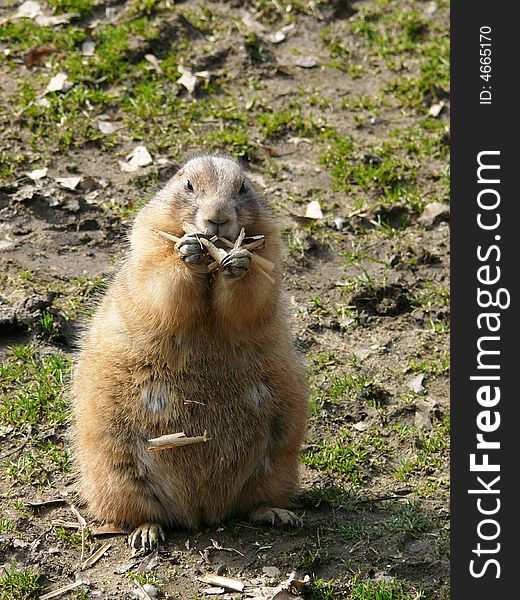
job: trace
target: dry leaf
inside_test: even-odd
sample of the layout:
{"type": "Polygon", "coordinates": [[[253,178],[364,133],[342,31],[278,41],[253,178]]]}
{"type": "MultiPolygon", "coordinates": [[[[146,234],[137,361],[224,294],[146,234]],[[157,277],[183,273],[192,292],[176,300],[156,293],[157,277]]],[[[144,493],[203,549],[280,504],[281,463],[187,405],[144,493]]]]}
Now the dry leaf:
{"type": "Polygon", "coordinates": [[[356,423],[352,426],[355,430],[360,432],[364,431],[370,427],[370,424],[366,422],[361,421],[356,423]]]}
{"type": "Polygon", "coordinates": [[[265,36],[265,38],[270,42],[274,44],[277,44],[282,42],[285,41],[286,37],[285,33],[281,30],[265,36]]]}
{"type": "Polygon", "coordinates": [[[305,215],[307,218],[316,219],[322,219],[323,215],[319,202],[315,200],[310,202],[307,207],[305,215]]]}
{"type": "Polygon", "coordinates": [[[419,374],[414,377],[408,380],[406,383],[407,388],[414,392],[418,394],[422,394],[426,391],[423,385],[424,378],[424,374],[419,374]]]}
{"type": "Polygon", "coordinates": [[[292,64],[299,67],[306,68],[311,68],[316,67],[317,63],[316,59],[310,56],[300,56],[302,57],[297,57],[294,59],[292,64]]]}
{"type": "Polygon", "coordinates": [[[98,120],[97,122],[97,126],[101,133],[106,134],[104,135],[109,135],[113,133],[117,130],[117,128],[114,124],[109,121],[103,120],[98,120]]]}
{"type": "Polygon", "coordinates": [[[35,20],[38,25],[45,26],[54,26],[68,23],[74,18],[80,17],[80,13],[74,13],[63,13],[59,15],[45,16],[47,15],[38,15],[35,20]]]}
{"type": "Polygon", "coordinates": [[[153,159],[148,150],[145,146],[139,144],[126,158],[128,162],[131,166],[140,167],[148,166],[153,163],[153,159]]]}
{"type": "Polygon", "coordinates": [[[95,48],[96,46],[94,42],[90,40],[88,40],[82,43],[82,54],[85,56],[93,56],[95,52],[95,48]]]}
{"type": "Polygon", "coordinates": [[[438,117],[439,115],[442,111],[445,105],[445,104],[444,100],[440,102],[432,105],[429,110],[428,114],[434,117],[438,117]]]}
{"type": "Polygon", "coordinates": [[[162,70],[159,64],[159,62],[156,56],[152,54],[146,54],[144,58],[149,62],[156,71],[157,73],[161,74],[162,70]]]}
{"type": "Polygon", "coordinates": [[[263,24],[253,18],[251,14],[245,13],[242,18],[242,21],[246,28],[256,34],[263,34],[267,29],[263,24]]]}
{"type": "Polygon", "coordinates": [[[27,177],[34,181],[37,181],[47,176],[48,169],[47,168],[44,168],[40,169],[36,169],[30,172],[26,173],[27,177]]]}
{"type": "Polygon", "coordinates": [[[61,91],[65,92],[69,90],[74,84],[69,80],[66,73],[61,72],[52,78],[46,88],[44,94],[56,91],[61,91]]]}
{"type": "Polygon", "coordinates": [[[35,19],[37,16],[42,14],[42,10],[40,4],[37,2],[32,0],[28,0],[22,3],[18,8],[14,16],[21,18],[26,17],[24,18],[35,19]]]}
{"type": "Polygon", "coordinates": [[[80,177],[67,177],[63,178],[55,178],[55,181],[62,187],[66,189],[73,190],[75,190],[81,181],[83,179],[80,177]]]}
{"type": "Polygon", "coordinates": [[[82,581],[79,581],[74,583],[64,586],[58,589],[45,594],[39,597],[42,600],[51,600],[52,598],[56,598],[84,584],[82,581]]]}
{"type": "Polygon", "coordinates": [[[23,59],[25,65],[29,67],[39,63],[43,61],[49,56],[57,51],[55,48],[43,46],[32,47],[24,56],[23,59]]]}
{"type": "Polygon", "coordinates": [[[197,81],[196,77],[193,73],[186,69],[182,65],[178,65],[178,69],[182,76],[177,80],[177,83],[185,87],[189,94],[192,95],[195,89],[197,81]]]}

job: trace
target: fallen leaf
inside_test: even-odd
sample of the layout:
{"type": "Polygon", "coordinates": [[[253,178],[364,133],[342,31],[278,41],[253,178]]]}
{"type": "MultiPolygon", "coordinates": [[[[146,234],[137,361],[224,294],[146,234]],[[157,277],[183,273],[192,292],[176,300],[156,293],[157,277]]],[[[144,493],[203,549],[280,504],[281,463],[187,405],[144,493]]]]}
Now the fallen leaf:
{"type": "Polygon", "coordinates": [[[44,93],[45,94],[56,91],[61,91],[65,92],[69,90],[74,85],[68,78],[67,73],[59,72],[56,76],[52,77],[44,93]]]}
{"type": "Polygon", "coordinates": [[[196,77],[193,73],[186,69],[182,65],[178,65],[178,69],[182,76],[176,82],[184,87],[185,87],[189,94],[192,95],[195,89],[197,81],[196,77]]]}
{"type": "Polygon", "coordinates": [[[80,13],[72,12],[74,13],[63,13],[59,15],[55,15],[49,16],[43,14],[39,15],[35,18],[35,22],[39,25],[44,26],[54,26],[68,23],[74,18],[81,17],[80,13]]]}
{"type": "Polygon", "coordinates": [[[82,42],[82,54],[85,56],[93,56],[95,52],[95,48],[96,46],[94,42],[90,40],[89,40],[82,42]]]}
{"type": "Polygon", "coordinates": [[[431,106],[428,113],[429,115],[437,118],[442,111],[445,105],[445,101],[441,101],[441,102],[431,105],[431,106]]]}
{"type": "Polygon", "coordinates": [[[55,178],[55,181],[62,187],[66,189],[73,190],[75,190],[81,181],[83,179],[80,177],[67,177],[63,178],[55,178]]]}
{"type": "Polygon", "coordinates": [[[253,17],[250,13],[245,13],[242,18],[242,21],[246,28],[256,34],[260,34],[264,33],[267,29],[264,25],[255,19],[253,17]]]}
{"type": "Polygon", "coordinates": [[[422,394],[427,390],[423,387],[424,375],[420,374],[410,379],[406,382],[406,386],[412,391],[418,394],[422,394]]]}
{"type": "Polygon", "coordinates": [[[236,591],[241,592],[244,590],[244,583],[237,579],[233,578],[216,575],[212,574],[210,574],[198,579],[204,583],[213,584],[216,586],[222,587],[236,591]]]}
{"type": "Polygon", "coordinates": [[[156,56],[152,54],[147,54],[146,53],[145,58],[152,66],[156,71],[157,73],[161,74],[162,72],[159,62],[156,56]]]}
{"type": "Polygon", "coordinates": [[[279,577],[281,573],[279,569],[275,566],[266,566],[262,568],[262,573],[268,577],[274,578],[279,577]]]}
{"type": "Polygon", "coordinates": [[[307,218],[316,219],[322,219],[323,215],[319,202],[315,200],[310,202],[307,207],[305,215],[307,218]]]}
{"type": "Polygon", "coordinates": [[[40,5],[38,2],[31,0],[27,0],[20,5],[17,10],[15,14],[16,17],[23,18],[35,19],[38,15],[42,14],[42,10],[40,5]]]}
{"type": "Polygon", "coordinates": [[[43,46],[37,46],[32,48],[24,55],[23,60],[24,64],[29,67],[39,63],[43,61],[52,54],[58,52],[55,48],[43,46]]]}
{"type": "Polygon", "coordinates": [[[113,133],[117,130],[117,128],[114,124],[109,121],[103,120],[98,120],[97,122],[97,126],[101,133],[106,134],[104,135],[109,135],[113,133]]]}
{"type": "Polygon", "coordinates": [[[140,167],[148,166],[153,163],[153,159],[148,150],[145,146],[139,144],[126,158],[128,162],[131,166],[140,167]]]}
{"type": "Polygon", "coordinates": [[[24,502],[24,506],[33,510],[38,510],[55,506],[61,506],[67,504],[67,500],[61,498],[52,499],[43,501],[35,502],[24,502]]]}
{"type": "Polygon", "coordinates": [[[202,594],[209,595],[217,595],[224,594],[225,592],[225,588],[221,587],[212,587],[210,588],[206,588],[202,590],[201,591],[202,594]]]}
{"type": "Polygon", "coordinates": [[[418,220],[420,224],[426,227],[430,227],[442,221],[445,221],[449,219],[450,211],[450,207],[448,204],[441,202],[432,202],[427,205],[418,220]]]}
{"type": "Polygon", "coordinates": [[[26,173],[27,177],[34,181],[37,181],[47,176],[48,169],[47,168],[44,168],[40,169],[36,169],[30,172],[26,173]]]}
{"type": "Polygon", "coordinates": [[[299,56],[301,57],[296,57],[293,61],[293,65],[304,68],[312,68],[316,66],[317,65],[317,61],[313,57],[307,56],[299,56]]]}
{"type": "Polygon", "coordinates": [[[278,44],[286,40],[286,36],[284,32],[280,30],[271,34],[267,34],[265,37],[268,41],[274,44],[278,44]]]}
{"type": "Polygon", "coordinates": [[[363,422],[360,422],[353,424],[353,428],[357,431],[361,432],[364,431],[370,427],[369,423],[365,422],[361,421],[363,422]]]}

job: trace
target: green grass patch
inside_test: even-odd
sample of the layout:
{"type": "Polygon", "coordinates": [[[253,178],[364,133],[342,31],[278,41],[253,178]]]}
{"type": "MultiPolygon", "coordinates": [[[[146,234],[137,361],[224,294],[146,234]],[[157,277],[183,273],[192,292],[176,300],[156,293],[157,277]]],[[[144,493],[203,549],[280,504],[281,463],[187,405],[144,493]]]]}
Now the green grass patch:
{"type": "Polygon", "coordinates": [[[57,473],[65,473],[70,470],[71,454],[69,450],[58,447],[51,442],[44,443],[37,441],[30,450],[26,450],[21,454],[17,460],[9,459],[3,462],[7,476],[19,483],[42,486],[52,481],[57,473]]]}
{"type": "Polygon", "coordinates": [[[19,570],[15,562],[10,569],[4,569],[3,573],[0,572],[0,600],[29,600],[37,597],[38,592],[42,591],[41,578],[41,574],[37,573],[33,568],[19,570]]]}
{"type": "Polygon", "coordinates": [[[303,463],[313,469],[330,473],[338,476],[343,481],[355,485],[359,485],[365,480],[368,470],[376,464],[380,463],[383,456],[389,450],[387,440],[378,434],[364,436],[360,439],[355,439],[345,431],[334,439],[320,441],[309,448],[302,456],[303,463]]]}
{"type": "Polygon", "coordinates": [[[346,597],[347,600],[419,600],[425,596],[420,592],[416,592],[410,593],[405,591],[403,583],[396,579],[389,579],[380,581],[362,580],[359,576],[355,576],[351,582],[349,591],[346,597]]]}
{"type": "Polygon", "coordinates": [[[329,145],[321,157],[321,163],[325,165],[333,178],[336,189],[346,192],[350,192],[355,188],[361,189],[365,193],[372,191],[378,195],[381,203],[388,204],[398,202],[403,202],[408,204],[412,210],[419,210],[418,195],[416,182],[417,174],[417,165],[396,153],[394,143],[388,139],[378,146],[365,149],[358,147],[351,135],[334,135],[329,137],[329,145]]]}
{"type": "Polygon", "coordinates": [[[69,418],[69,407],[65,395],[65,388],[71,368],[71,360],[61,353],[42,354],[31,345],[13,347],[10,355],[6,361],[0,365],[0,424],[13,426],[17,432],[25,430],[28,424],[37,429],[43,426],[63,425],[69,418]]]}

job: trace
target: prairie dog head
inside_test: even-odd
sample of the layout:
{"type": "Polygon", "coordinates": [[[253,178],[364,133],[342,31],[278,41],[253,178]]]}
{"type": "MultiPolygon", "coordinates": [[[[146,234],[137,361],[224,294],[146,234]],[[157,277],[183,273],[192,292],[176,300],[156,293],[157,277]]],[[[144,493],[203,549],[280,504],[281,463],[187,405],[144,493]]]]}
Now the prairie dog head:
{"type": "Polygon", "coordinates": [[[274,228],[271,211],[247,179],[240,165],[231,158],[211,155],[204,155],[193,158],[185,163],[160,192],[141,210],[136,219],[132,240],[134,246],[143,233],[142,226],[158,228],[178,236],[183,236],[182,225],[183,221],[193,224],[202,232],[227,238],[233,240],[237,238],[241,228],[245,229],[247,235],[268,234],[272,233],[274,228]]]}

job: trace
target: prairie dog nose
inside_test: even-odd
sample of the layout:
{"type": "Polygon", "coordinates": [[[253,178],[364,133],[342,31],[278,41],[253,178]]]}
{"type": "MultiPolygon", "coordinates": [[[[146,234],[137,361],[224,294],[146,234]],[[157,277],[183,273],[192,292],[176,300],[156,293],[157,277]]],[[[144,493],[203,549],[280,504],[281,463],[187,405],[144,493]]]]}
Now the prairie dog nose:
{"type": "Polygon", "coordinates": [[[208,222],[214,225],[220,225],[224,224],[228,222],[230,217],[226,214],[221,212],[221,213],[212,214],[207,218],[208,222]]]}

